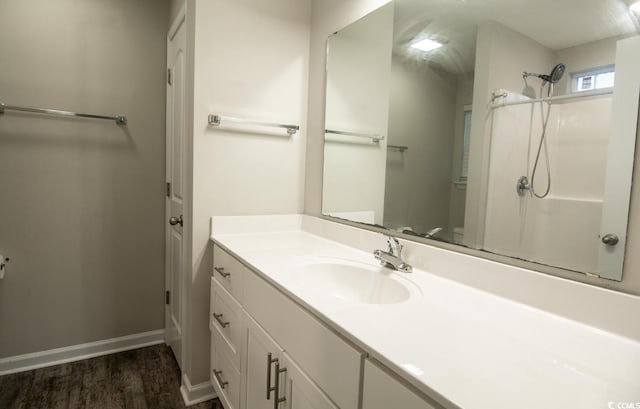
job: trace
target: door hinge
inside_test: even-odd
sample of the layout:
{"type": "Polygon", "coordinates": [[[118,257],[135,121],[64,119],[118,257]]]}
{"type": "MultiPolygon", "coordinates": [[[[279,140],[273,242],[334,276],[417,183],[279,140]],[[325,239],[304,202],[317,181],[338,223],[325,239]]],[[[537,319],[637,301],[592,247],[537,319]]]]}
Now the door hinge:
{"type": "Polygon", "coordinates": [[[171,197],[171,184],[170,182],[166,182],[166,195],[167,197],[171,197]]]}
{"type": "Polygon", "coordinates": [[[166,290],[165,295],[165,301],[166,305],[169,305],[170,303],[170,291],[168,290],[166,290]]]}
{"type": "Polygon", "coordinates": [[[172,70],[173,69],[169,68],[167,70],[167,81],[169,85],[172,85],[173,80],[172,77],[172,70]]]}

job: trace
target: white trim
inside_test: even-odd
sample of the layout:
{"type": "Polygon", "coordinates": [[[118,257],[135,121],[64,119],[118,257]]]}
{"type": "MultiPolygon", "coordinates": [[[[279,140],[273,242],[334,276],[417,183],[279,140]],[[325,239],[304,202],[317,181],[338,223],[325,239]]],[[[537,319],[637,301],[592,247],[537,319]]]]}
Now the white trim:
{"type": "Polygon", "coordinates": [[[182,384],[180,389],[184,402],[187,407],[216,398],[217,396],[211,383],[207,381],[196,385],[191,385],[188,375],[185,372],[182,376],[182,384]]]}
{"type": "Polygon", "coordinates": [[[0,376],[50,366],[71,362],[138,348],[164,343],[164,329],[93,342],[20,355],[0,359],[0,376]]]}
{"type": "Polygon", "coordinates": [[[186,19],[186,1],[182,8],[180,9],[171,26],[168,33],[168,40],[171,40],[175,35],[182,24],[186,19]]]}

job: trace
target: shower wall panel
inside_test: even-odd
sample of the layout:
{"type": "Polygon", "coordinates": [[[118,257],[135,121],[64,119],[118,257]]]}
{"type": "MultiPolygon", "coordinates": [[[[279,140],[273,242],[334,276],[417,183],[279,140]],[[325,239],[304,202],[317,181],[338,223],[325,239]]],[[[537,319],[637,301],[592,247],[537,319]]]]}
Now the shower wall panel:
{"type": "MultiPolygon", "coordinates": [[[[527,104],[498,108],[493,113],[491,155],[484,249],[532,261],[580,271],[595,271],[597,266],[598,237],[601,217],[608,138],[610,133],[611,97],[591,97],[584,99],[566,101],[552,105],[547,132],[547,141],[550,159],[551,187],[549,195],[543,199],[535,198],[528,191],[520,197],[515,189],[519,177],[527,175],[530,181],[542,130],[541,107],[545,116],[547,107],[539,104],[527,104]]],[[[544,150],[540,156],[535,182],[536,191],[543,194],[546,189],[547,177],[544,150]]],[[[510,93],[511,100],[525,97],[510,93]]]]}

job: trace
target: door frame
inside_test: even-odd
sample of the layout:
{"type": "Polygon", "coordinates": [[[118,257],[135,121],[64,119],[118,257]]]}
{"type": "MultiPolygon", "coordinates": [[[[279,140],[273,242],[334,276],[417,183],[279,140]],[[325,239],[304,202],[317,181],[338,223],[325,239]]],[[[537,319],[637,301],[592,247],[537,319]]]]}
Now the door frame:
{"type": "MultiPolygon", "coordinates": [[[[186,336],[186,308],[187,304],[185,301],[188,266],[187,235],[190,218],[186,215],[190,200],[190,196],[187,192],[187,165],[182,173],[185,192],[183,196],[183,215],[184,225],[182,229],[182,277],[179,296],[180,304],[181,337],[180,348],[180,357],[175,358],[183,374],[185,372],[184,365],[186,354],[185,342],[186,336]]],[[[172,229],[168,222],[171,215],[170,195],[165,194],[165,216],[164,220],[165,232],[165,292],[171,290],[170,257],[170,238],[172,229]]],[[[168,106],[170,95],[170,90],[167,77],[165,77],[166,95],[165,107],[167,108],[165,114],[166,123],[165,138],[166,147],[165,166],[165,183],[171,182],[171,170],[169,166],[171,162],[172,145],[170,137],[172,123],[168,106]]],[[[172,23],[168,32],[166,41],[167,57],[165,69],[166,76],[170,67],[170,59],[169,48],[171,41],[182,26],[186,31],[186,3],[179,11],[172,23]]],[[[170,344],[168,343],[171,304],[165,303],[164,314],[165,344],[170,344]]],[[[187,163],[186,139],[188,135],[185,128],[185,149],[183,153],[183,166],[187,163]]],[[[186,98],[185,99],[185,112],[184,119],[186,128],[188,121],[186,98]]],[[[188,96],[185,86],[185,97],[188,96]]]]}

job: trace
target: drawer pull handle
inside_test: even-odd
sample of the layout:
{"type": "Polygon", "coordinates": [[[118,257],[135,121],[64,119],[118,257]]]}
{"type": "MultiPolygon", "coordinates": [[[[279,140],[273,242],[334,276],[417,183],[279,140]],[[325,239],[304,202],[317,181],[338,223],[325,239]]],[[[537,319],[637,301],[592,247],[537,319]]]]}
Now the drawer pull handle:
{"type": "Polygon", "coordinates": [[[223,314],[219,314],[213,313],[213,316],[218,323],[219,323],[222,328],[226,328],[230,323],[230,322],[222,320],[223,314]]]}
{"type": "Polygon", "coordinates": [[[276,390],[276,388],[275,387],[271,387],[271,365],[278,362],[278,358],[272,358],[272,353],[268,353],[267,358],[267,379],[266,394],[266,398],[268,401],[271,397],[271,392],[276,390]]]}
{"type": "Polygon", "coordinates": [[[280,368],[280,364],[276,361],[275,368],[275,376],[276,376],[274,392],[275,399],[274,400],[274,409],[278,409],[279,404],[286,401],[286,397],[279,397],[280,383],[280,374],[284,373],[288,370],[285,368],[280,368]]]}
{"type": "Polygon", "coordinates": [[[214,267],[214,270],[219,273],[222,277],[227,278],[229,278],[231,274],[232,273],[226,272],[225,272],[224,268],[220,267],[214,267]]]}
{"type": "Polygon", "coordinates": [[[222,389],[226,389],[224,388],[228,385],[228,381],[224,381],[221,376],[223,372],[223,371],[220,370],[220,371],[213,369],[213,373],[215,378],[220,385],[222,389]]]}

